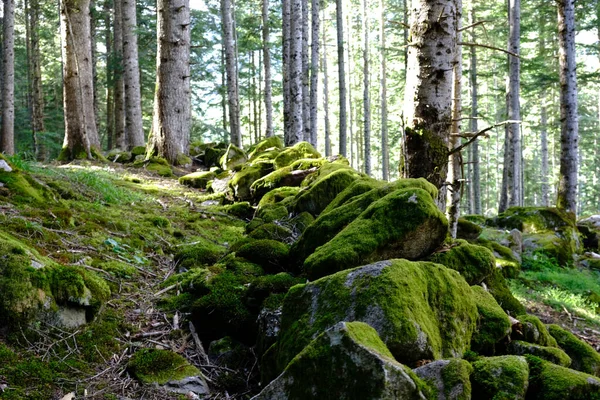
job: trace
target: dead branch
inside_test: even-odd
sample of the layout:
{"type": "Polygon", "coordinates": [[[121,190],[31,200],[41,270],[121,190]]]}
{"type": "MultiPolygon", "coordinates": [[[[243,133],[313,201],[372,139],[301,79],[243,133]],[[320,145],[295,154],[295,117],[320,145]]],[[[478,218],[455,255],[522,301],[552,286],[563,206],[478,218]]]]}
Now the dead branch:
{"type": "Polygon", "coordinates": [[[475,141],[478,137],[483,135],[487,132],[498,127],[506,124],[517,123],[518,125],[522,121],[507,120],[488,127],[478,132],[472,136],[470,140],[463,144],[453,149],[449,152],[449,156],[453,154],[458,153],[475,141]]]}
{"type": "Polygon", "coordinates": [[[518,54],[508,51],[508,50],[496,47],[482,44],[466,42],[459,42],[458,44],[460,45],[473,47],[477,47],[486,48],[492,50],[503,52],[513,57],[519,58],[520,60],[520,56],[518,54]]]}
{"type": "Polygon", "coordinates": [[[473,28],[477,26],[482,25],[486,23],[490,22],[492,21],[483,20],[461,28],[457,31],[460,32],[473,28]]]}

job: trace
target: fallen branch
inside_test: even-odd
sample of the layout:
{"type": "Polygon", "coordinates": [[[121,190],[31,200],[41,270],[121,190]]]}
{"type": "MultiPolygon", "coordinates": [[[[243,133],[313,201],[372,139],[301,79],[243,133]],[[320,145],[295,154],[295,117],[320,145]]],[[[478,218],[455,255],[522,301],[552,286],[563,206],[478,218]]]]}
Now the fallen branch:
{"type": "Polygon", "coordinates": [[[159,291],[154,294],[154,297],[158,297],[163,294],[167,292],[176,288],[177,286],[177,284],[175,284],[170,286],[169,286],[159,291]]]}
{"type": "Polygon", "coordinates": [[[203,363],[207,364],[211,364],[210,363],[209,359],[204,349],[200,339],[192,322],[190,320],[189,324],[189,328],[196,347],[196,349],[203,363]]]}

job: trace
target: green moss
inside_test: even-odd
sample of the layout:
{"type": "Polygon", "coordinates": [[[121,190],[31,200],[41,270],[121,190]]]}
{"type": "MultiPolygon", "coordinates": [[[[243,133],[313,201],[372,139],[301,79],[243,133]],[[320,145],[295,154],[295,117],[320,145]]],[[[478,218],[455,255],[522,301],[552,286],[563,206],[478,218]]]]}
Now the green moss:
{"type": "Polygon", "coordinates": [[[306,212],[302,212],[289,220],[289,224],[293,229],[295,231],[301,234],[305,232],[308,228],[310,226],[314,223],[315,219],[310,213],[306,212]]]}
{"type": "Polygon", "coordinates": [[[356,180],[338,194],[327,206],[323,211],[323,215],[331,211],[342,206],[360,196],[364,194],[380,188],[385,184],[382,182],[368,177],[364,177],[356,180]]]}
{"type": "Polygon", "coordinates": [[[256,229],[266,223],[260,218],[254,218],[247,224],[245,229],[246,233],[250,233],[256,229]]]}
{"type": "Polygon", "coordinates": [[[154,227],[161,228],[169,228],[171,225],[170,220],[162,216],[152,216],[147,219],[154,227]]]}
{"type": "Polygon", "coordinates": [[[267,275],[256,278],[258,279],[253,280],[249,287],[248,297],[250,298],[254,306],[260,307],[269,296],[276,294],[285,294],[291,287],[296,285],[305,281],[304,279],[295,277],[287,273],[282,272],[274,275],[267,275]]]}
{"type": "Polygon", "coordinates": [[[6,172],[0,169],[0,181],[8,191],[10,197],[13,202],[24,203],[51,203],[52,201],[49,195],[42,185],[32,178],[29,174],[15,170],[11,172],[6,172]]]}
{"type": "Polygon", "coordinates": [[[457,237],[462,239],[471,240],[476,240],[482,232],[482,227],[479,225],[464,218],[459,218],[457,228],[457,237]]]}
{"type": "Polygon", "coordinates": [[[134,159],[136,156],[145,155],[146,151],[146,147],[144,146],[136,146],[131,149],[131,153],[134,159]]]}
{"type": "Polygon", "coordinates": [[[553,231],[560,228],[567,227],[575,227],[575,222],[564,212],[556,208],[548,207],[511,207],[503,213],[493,220],[488,222],[494,225],[506,229],[517,229],[524,233],[540,233],[548,231],[553,231]]]}
{"type": "Polygon", "coordinates": [[[106,157],[109,161],[119,163],[126,163],[131,161],[133,157],[131,152],[118,150],[119,149],[113,149],[107,153],[106,157]]]}
{"type": "Polygon", "coordinates": [[[430,258],[431,261],[444,265],[457,271],[462,275],[469,284],[473,285],[481,283],[483,280],[492,274],[495,268],[495,258],[491,251],[484,247],[470,244],[462,239],[458,239],[449,250],[433,254],[430,258]]]}
{"type": "Polygon", "coordinates": [[[235,253],[239,256],[245,258],[254,263],[261,265],[267,273],[272,272],[279,272],[283,270],[287,267],[288,255],[289,251],[288,246],[278,241],[266,239],[259,240],[255,240],[243,246],[235,253]]]}
{"type": "Polygon", "coordinates": [[[196,172],[180,177],[178,181],[182,185],[200,189],[206,189],[208,182],[212,180],[216,177],[216,173],[209,171],[204,171],[200,172],[196,172]]]}
{"type": "Polygon", "coordinates": [[[128,364],[128,370],[140,381],[147,384],[156,383],[161,385],[171,381],[180,380],[187,377],[200,375],[200,371],[195,367],[188,363],[186,359],[175,353],[167,350],[143,349],[136,352],[128,364]]]}
{"type": "Polygon", "coordinates": [[[199,238],[195,243],[181,246],[175,256],[175,260],[181,268],[191,268],[195,266],[209,265],[213,264],[221,258],[225,254],[226,250],[223,246],[218,245],[213,242],[203,238],[199,238]]]}
{"type": "Polygon", "coordinates": [[[466,400],[471,398],[471,391],[470,376],[473,372],[473,368],[468,361],[458,359],[452,359],[442,371],[442,378],[444,385],[444,394],[446,398],[460,400],[466,400]],[[455,394],[456,388],[462,388],[461,392],[458,396],[455,394]]]}
{"type": "Polygon", "coordinates": [[[232,144],[230,144],[221,158],[220,163],[221,167],[225,170],[232,170],[237,167],[247,162],[247,157],[243,150],[239,148],[232,144]]]}
{"type": "Polygon", "coordinates": [[[359,344],[372,350],[389,359],[394,359],[392,354],[384,343],[383,343],[376,330],[366,323],[360,322],[353,322],[345,324],[349,337],[359,344]]]}
{"type": "Polygon", "coordinates": [[[524,314],[526,315],[520,315],[516,317],[521,323],[522,325],[523,340],[530,343],[534,343],[543,346],[558,347],[556,340],[551,336],[546,327],[539,318],[533,315],[524,314]]]}
{"type": "Polygon", "coordinates": [[[526,313],[525,307],[513,296],[507,283],[501,271],[497,269],[488,277],[484,281],[490,292],[500,306],[508,313],[513,316],[518,315],[522,315],[526,313]]]}
{"type": "Polygon", "coordinates": [[[473,215],[464,215],[462,218],[467,221],[474,223],[482,227],[486,225],[486,220],[487,220],[485,216],[481,215],[471,214],[473,215]]]}
{"type": "Polygon", "coordinates": [[[518,276],[521,269],[521,262],[515,256],[511,249],[493,241],[481,238],[479,238],[476,244],[486,247],[492,251],[496,260],[496,266],[501,268],[503,276],[506,278],[515,278],[518,276]]]}
{"type": "Polygon", "coordinates": [[[554,347],[546,347],[530,343],[516,340],[510,343],[508,347],[508,353],[516,355],[532,355],[553,363],[561,366],[568,367],[571,365],[571,359],[565,352],[558,348],[554,347]]]}
{"type": "Polygon", "coordinates": [[[480,286],[472,286],[473,296],[477,305],[479,315],[478,328],[472,339],[471,348],[479,353],[494,355],[496,344],[509,335],[511,331],[511,324],[507,315],[492,296],[485,289],[480,286]]]}
{"type": "Polygon", "coordinates": [[[558,346],[566,352],[572,360],[571,368],[593,375],[600,376],[600,355],[589,344],[578,338],[576,336],[557,325],[552,324],[548,326],[548,331],[557,342],[558,346]]]}
{"type": "Polygon", "coordinates": [[[144,162],[146,170],[154,172],[160,176],[165,177],[173,177],[173,172],[171,167],[166,159],[159,157],[151,157],[150,159],[144,162]]]}
{"type": "Polygon", "coordinates": [[[530,377],[528,393],[528,399],[539,400],[596,400],[600,399],[600,380],[592,376],[544,361],[537,357],[533,356],[526,356],[527,361],[530,369],[530,377]]]}
{"type": "Polygon", "coordinates": [[[256,218],[260,219],[266,223],[270,223],[276,221],[286,218],[289,214],[288,209],[284,205],[278,204],[266,204],[258,208],[256,212],[256,218]]]}
{"type": "Polygon", "coordinates": [[[514,356],[502,356],[498,357],[483,358],[477,361],[472,364],[474,370],[471,378],[473,393],[473,398],[478,399],[505,400],[512,399],[524,399],[528,387],[529,369],[527,362],[524,357],[514,356]]]}
{"type": "Polygon", "coordinates": [[[216,209],[245,220],[251,220],[255,212],[255,208],[248,202],[236,202],[236,203],[219,207],[216,209]]]}
{"type": "Polygon", "coordinates": [[[299,193],[300,189],[296,187],[292,187],[284,186],[285,187],[280,187],[272,190],[267,193],[263,196],[258,204],[259,208],[264,206],[268,204],[275,204],[279,203],[285,199],[291,197],[295,196],[299,193]]]}
{"type": "Polygon", "coordinates": [[[94,266],[110,273],[115,276],[121,278],[132,278],[138,275],[139,271],[131,265],[123,262],[117,261],[110,261],[106,262],[102,262],[94,266]]]}
{"type": "Polygon", "coordinates": [[[192,160],[191,159],[188,155],[181,153],[179,153],[176,158],[175,163],[176,166],[188,166],[192,164],[192,160]]]}
{"type": "Polygon", "coordinates": [[[257,165],[243,167],[240,171],[236,172],[228,184],[233,191],[234,195],[237,200],[249,200],[253,198],[251,190],[250,191],[251,186],[254,182],[270,172],[269,166],[265,164],[259,164],[257,165]]]}
{"type": "Polygon", "coordinates": [[[248,237],[255,239],[267,239],[279,241],[285,243],[289,242],[292,238],[293,234],[291,230],[283,226],[272,223],[262,225],[250,233],[248,237]]]}
{"type": "Polygon", "coordinates": [[[445,238],[447,230],[447,220],[436,206],[428,193],[421,189],[405,189],[395,191],[374,202],[363,212],[332,239],[320,247],[305,260],[303,267],[311,280],[344,269],[379,260],[394,258],[418,259],[430,253],[442,243],[445,238]]]}
{"type": "Polygon", "coordinates": [[[306,142],[299,142],[292,147],[284,149],[275,159],[275,168],[277,169],[285,167],[290,165],[295,161],[300,159],[313,158],[319,158],[322,156],[314,148],[310,143],[306,142]]]}
{"type": "Polygon", "coordinates": [[[279,149],[284,149],[284,144],[282,140],[279,136],[272,136],[269,138],[263,139],[263,140],[250,147],[248,152],[248,156],[251,161],[255,159],[264,153],[270,150],[279,149]]]}

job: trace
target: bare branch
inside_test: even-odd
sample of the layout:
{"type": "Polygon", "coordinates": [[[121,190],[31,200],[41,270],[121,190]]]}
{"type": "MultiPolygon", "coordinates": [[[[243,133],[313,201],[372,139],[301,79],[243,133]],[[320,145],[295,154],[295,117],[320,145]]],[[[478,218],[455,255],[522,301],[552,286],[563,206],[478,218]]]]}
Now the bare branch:
{"type": "Polygon", "coordinates": [[[477,26],[482,25],[488,22],[492,22],[491,21],[483,20],[461,28],[457,31],[460,32],[473,28],[477,26]]]}
{"type": "Polygon", "coordinates": [[[503,125],[516,123],[520,125],[521,121],[507,120],[488,127],[474,134],[470,133],[471,139],[465,143],[449,151],[449,155],[453,154],[458,153],[475,141],[478,137],[483,135],[487,132],[498,127],[503,125]]]}
{"type": "Polygon", "coordinates": [[[504,49],[492,46],[490,46],[482,44],[466,42],[458,42],[459,45],[475,47],[480,47],[489,49],[503,52],[509,55],[520,59],[520,56],[517,54],[504,49]]]}

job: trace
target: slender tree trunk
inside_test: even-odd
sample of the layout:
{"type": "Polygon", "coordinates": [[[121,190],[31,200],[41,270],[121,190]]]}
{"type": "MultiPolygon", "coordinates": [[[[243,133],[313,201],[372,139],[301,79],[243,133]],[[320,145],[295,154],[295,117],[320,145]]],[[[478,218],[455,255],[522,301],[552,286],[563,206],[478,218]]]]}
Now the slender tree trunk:
{"type": "Polygon", "coordinates": [[[2,139],[0,143],[0,152],[11,156],[15,152],[14,135],[14,81],[15,77],[14,68],[14,62],[15,58],[14,51],[14,0],[3,0],[3,60],[2,102],[2,139]]]}
{"type": "Polygon", "coordinates": [[[355,130],[355,108],[354,99],[352,90],[353,86],[354,69],[354,57],[351,55],[353,50],[351,37],[352,29],[350,12],[346,16],[346,40],[347,46],[344,57],[345,57],[345,66],[347,66],[348,83],[347,88],[347,109],[348,115],[347,136],[347,148],[351,165],[355,165],[356,170],[360,170],[360,148],[362,148],[362,144],[355,130]]]}
{"type": "Polygon", "coordinates": [[[224,40],[222,40],[221,59],[221,97],[222,119],[222,127],[225,132],[228,128],[227,113],[227,91],[226,74],[225,59],[225,55],[224,40]]]}
{"type": "Polygon", "coordinates": [[[105,24],[105,40],[107,64],[106,73],[106,124],[107,146],[108,149],[113,149],[115,141],[114,134],[114,127],[115,123],[114,112],[114,63],[113,44],[111,32],[111,0],[105,0],[104,6],[105,24]]]}
{"type": "Polygon", "coordinates": [[[136,0],[122,0],[122,9],[123,49],[124,79],[126,111],[126,127],[130,147],[145,146],[145,141],[142,120],[140,73],[139,65],[137,31],[136,0]]]}
{"type": "Polygon", "coordinates": [[[282,68],[283,90],[283,104],[284,142],[286,145],[292,142],[291,133],[291,105],[290,82],[290,56],[291,34],[291,0],[282,0],[282,68]]]}
{"type": "Polygon", "coordinates": [[[258,132],[259,140],[262,140],[263,136],[263,120],[262,99],[264,98],[263,85],[263,75],[262,77],[263,72],[262,68],[263,62],[262,58],[262,54],[259,50],[258,55],[258,100],[257,98],[258,106],[258,118],[257,116],[258,124],[258,132]]]}
{"type": "MultiPolygon", "coordinates": [[[[508,206],[518,206],[522,205],[522,191],[521,182],[522,166],[521,162],[522,154],[520,127],[520,123],[510,123],[508,126],[508,136],[511,149],[509,153],[512,157],[510,164],[511,168],[508,174],[508,206]]],[[[509,79],[507,97],[508,119],[512,121],[520,121],[520,58],[509,56],[509,79]]],[[[509,0],[509,51],[515,54],[520,54],[520,0],[509,0]]]]}
{"type": "Polygon", "coordinates": [[[221,0],[221,9],[224,35],[226,68],[229,114],[230,142],[234,145],[238,147],[242,145],[240,121],[239,96],[236,51],[233,10],[231,0],[221,0]]]}
{"type": "Polygon", "coordinates": [[[385,10],[385,0],[380,0],[380,53],[381,61],[380,70],[381,78],[380,82],[381,102],[381,142],[382,164],[382,178],[387,181],[390,179],[389,162],[388,126],[387,125],[387,76],[386,53],[385,10]]]}
{"type": "Polygon", "coordinates": [[[309,29],[309,19],[308,0],[302,0],[302,96],[303,130],[303,141],[310,141],[310,69],[308,45],[309,29]]]}
{"type": "Polygon", "coordinates": [[[371,175],[371,144],[370,146],[371,128],[370,99],[369,91],[370,87],[369,82],[369,28],[367,8],[368,8],[367,0],[363,0],[363,14],[362,18],[364,39],[363,42],[363,115],[364,149],[364,157],[365,172],[367,175],[371,175]]]}
{"type": "Polygon", "coordinates": [[[272,95],[271,70],[271,60],[269,40],[269,21],[268,17],[269,5],[269,0],[262,0],[262,19],[263,53],[264,75],[264,96],[266,119],[266,131],[265,133],[267,138],[273,136],[274,133],[273,128],[273,118],[272,95]]]}
{"type": "Polygon", "coordinates": [[[346,158],[347,155],[347,134],[346,97],[346,84],[344,58],[344,37],[342,0],[336,0],[337,39],[338,57],[339,90],[339,104],[340,108],[339,117],[339,153],[346,158]]]}
{"type": "Polygon", "coordinates": [[[311,71],[310,94],[310,142],[316,149],[318,138],[318,95],[319,51],[319,31],[320,27],[319,12],[319,0],[311,0],[311,27],[312,31],[311,40],[311,71]]]}
{"type": "MultiPolygon", "coordinates": [[[[481,188],[479,152],[479,141],[477,138],[472,145],[472,180],[471,184],[473,196],[472,197],[472,212],[478,215],[482,214],[481,193],[481,188]]],[[[472,105],[471,114],[471,132],[478,132],[478,93],[477,70],[477,54],[475,46],[470,46],[470,53],[471,66],[470,70],[471,92],[471,101],[472,105]]],[[[471,24],[476,23],[476,15],[473,3],[471,6],[471,24]]],[[[475,43],[476,37],[475,32],[475,28],[471,29],[471,41],[475,43]]]]}
{"type": "Polygon", "coordinates": [[[257,78],[257,69],[261,69],[256,67],[256,56],[255,51],[251,51],[252,81],[252,94],[251,98],[252,104],[252,112],[253,118],[252,118],[254,134],[254,142],[258,143],[259,139],[258,118],[258,110],[257,103],[258,93],[257,78]]]}
{"type": "Polygon", "coordinates": [[[123,61],[123,36],[122,13],[122,0],[114,0],[114,16],[113,20],[114,38],[113,42],[114,48],[113,70],[114,76],[114,130],[115,140],[114,144],[116,148],[123,150],[127,149],[129,141],[126,134],[125,99],[124,74],[123,61]]]}
{"type": "Polygon", "coordinates": [[[64,87],[63,91],[65,122],[65,135],[60,160],[70,160],[80,158],[93,158],[94,154],[100,151],[100,144],[94,115],[93,94],[93,74],[91,50],[90,5],[90,0],[63,0],[61,11],[61,21],[64,65],[63,70],[64,77],[63,82],[64,87]]]}
{"type": "Polygon", "coordinates": [[[540,125],[541,156],[542,160],[541,169],[541,202],[542,206],[547,207],[549,206],[549,194],[548,171],[548,146],[547,117],[546,94],[543,88],[540,93],[540,98],[541,118],[540,125]]]}
{"type": "Polygon", "coordinates": [[[577,188],[578,166],[578,124],[576,70],[575,43],[575,0],[558,0],[559,59],[560,93],[561,135],[561,152],[557,207],[566,211],[575,217],[577,212],[577,188]]]}
{"type": "Polygon", "coordinates": [[[323,107],[324,111],[325,133],[325,155],[328,157],[332,155],[331,136],[329,113],[329,103],[328,80],[327,57],[327,41],[325,21],[325,11],[323,8],[323,39],[322,37],[323,43],[323,63],[322,61],[323,69],[323,107]]]}
{"type": "Polygon", "coordinates": [[[93,86],[93,104],[96,128],[100,126],[99,115],[99,107],[98,84],[98,69],[97,67],[98,63],[97,44],[96,37],[97,23],[96,0],[90,0],[90,30],[91,44],[92,64],[93,86]]]}
{"type": "Polygon", "coordinates": [[[290,142],[285,144],[290,145],[302,141],[304,137],[303,120],[303,62],[302,52],[303,40],[302,5],[302,0],[291,0],[290,23],[290,33],[291,31],[289,63],[290,79],[290,142]]]}
{"type": "Polygon", "coordinates": [[[191,123],[190,55],[190,13],[189,0],[157,0],[158,29],[157,74],[152,130],[148,145],[148,155],[156,154],[167,159],[170,163],[178,164],[180,156],[188,152],[191,123]]]}
{"type": "Polygon", "coordinates": [[[441,189],[446,180],[448,164],[448,148],[452,117],[453,72],[457,49],[457,32],[459,11],[454,0],[414,0],[416,13],[412,19],[411,30],[412,44],[409,48],[407,77],[405,90],[406,156],[407,169],[405,175],[412,178],[423,177],[441,189]]]}

